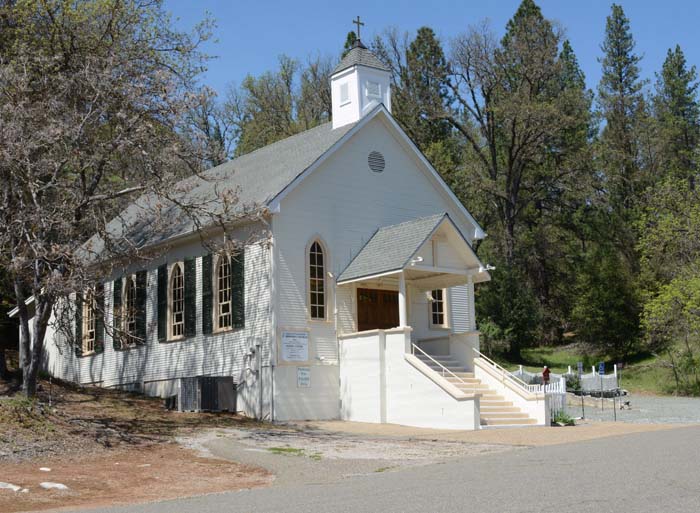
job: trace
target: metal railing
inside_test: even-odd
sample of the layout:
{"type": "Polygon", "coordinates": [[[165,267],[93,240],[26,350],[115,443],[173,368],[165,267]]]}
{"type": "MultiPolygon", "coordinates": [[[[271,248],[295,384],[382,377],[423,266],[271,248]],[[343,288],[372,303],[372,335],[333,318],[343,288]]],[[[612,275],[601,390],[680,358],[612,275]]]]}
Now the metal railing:
{"type": "Polygon", "coordinates": [[[514,384],[525,391],[529,393],[534,393],[530,389],[528,384],[523,381],[515,376],[504,368],[492,360],[475,348],[471,349],[476,353],[478,357],[486,362],[501,374],[501,381],[509,380],[514,384]]]}
{"type": "Polygon", "coordinates": [[[417,350],[440,368],[442,376],[445,377],[446,373],[452,377],[457,379],[461,383],[468,386],[473,386],[468,383],[447,368],[419,347],[414,343],[412,343],[412,354],[416,357],[416,350],[417,350]]]}

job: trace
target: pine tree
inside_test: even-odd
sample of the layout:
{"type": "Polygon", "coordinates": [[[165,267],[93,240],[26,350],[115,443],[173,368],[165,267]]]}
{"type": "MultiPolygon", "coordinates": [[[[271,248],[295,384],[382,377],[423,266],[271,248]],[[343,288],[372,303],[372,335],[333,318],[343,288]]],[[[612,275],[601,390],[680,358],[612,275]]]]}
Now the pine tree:
{"type": "Polygon", "coordinates": [[[678,44],[673,50],[669,49],[661,70],[657,75],[656,92],[653,99],[654,113],[659,126],[662,166],[666,172],[692,181],[698,170],[698,147],[700,143],[700,105],[698,101],[698,89],[697,74],[695,66],[688,67],[684,54],[678,44]]]}
{"type": "Polygon", "coordinates": [[[639,121],[643,100],[642,90],[643,84],[639,76],[639,63],[642,58],[634,53],[635,43],[630,30],[630,24],[621,6],[613,4],[611,13],[606,22],[605,39],[601,48],[605,54],[601,61],[603,74],[598,88],[600,109],[606,124],[602,134],[602,148],[600,154],[609,182],[612,207],[625,221],[629,221],[630,212],[635,206],[637,197],[644,188],[637,163],[638,147],[635,137],[635,129],[639,121]]]}
{"type": "Polygon", "coordinates": [[[346,39],[341,56],[341,58],[346,56],[349,51],[353,48],[355,44],[358,39],[356,34],[353,30],[347,33],[346,39]]]}
{"type": "Polygon", "coordinates": [[[405,51],[405,64],[399,68],[400,80],[393,92],[395,98],[394,105],[394,115],[417,145],[425,151],[430,145],[447,138],[450,132],[450,125],[442,116],[447,101],[449,68],[442,47],[433,30],[428,27],[420,27],[415,38],[405,51]]]}

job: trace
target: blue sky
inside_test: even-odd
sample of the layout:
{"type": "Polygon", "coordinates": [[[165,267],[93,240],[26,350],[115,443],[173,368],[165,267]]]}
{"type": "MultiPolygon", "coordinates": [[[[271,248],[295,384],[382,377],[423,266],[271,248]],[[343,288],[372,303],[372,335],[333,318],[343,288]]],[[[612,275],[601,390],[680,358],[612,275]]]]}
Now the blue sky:
{"type": "MultiPolygon", "coordinates": [[[[400,1],[355,0],[351,2],[299,0],[295,2],[274,1],[242,2],[218,0],[166,0],[165,8],[172,13],[181,29],[190,27],[208,11],[219,23],[213,39],[205,48],[208,53],[218,57],[210,62],[202,81],[221,93],[229,82],[238,83],[248,74],[256,75],[275,67],[279,55],[283,53],[301,60],[317,55],[338,55],[355,16],[360,15],[366,24],[363,28],[363,39],[368,40],[388,27],[411,32],[424,25],[432,27],[446,46],[451,38],[484,19],[488,19],[493,29],[500,35],[519,4],[520,0],[400,1]]],[[[693,0],[619,0],[631,22],[631,28],[637,44],[636,52],[644,57],[641,64],[643,77],[653,80],[655,71],[659,70],[668,48],[680,44],[689,63],[700,66],[700,2],[693,0]]],[[[546,17],[559,21],[565,29],[585,73],[589,87],[595,88],[600,76],[600,45],[603,39],[605,20],[610,11],[611,0],[538,0],[546,17]]]]}

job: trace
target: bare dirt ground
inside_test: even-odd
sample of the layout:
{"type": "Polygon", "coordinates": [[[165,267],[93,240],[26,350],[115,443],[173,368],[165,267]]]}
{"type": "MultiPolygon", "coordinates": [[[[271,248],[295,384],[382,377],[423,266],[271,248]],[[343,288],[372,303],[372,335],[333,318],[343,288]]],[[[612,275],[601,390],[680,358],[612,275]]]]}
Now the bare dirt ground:
{"type": "Polygon", "coordinates": [[[164,409],[161,401],[118,391],[42,381],[38,399],[34,401],[26,400],[17,393],[17,383],[0,382],[0,512],[8,512],[61,508],[69,508],[143,502],[269,485],[274,476],[261,468],[212,457],[206,458],[175,443],[174,438],[214,428],[255,427],[257,422],[230,414],[192,414],[173,412],[164,409]],[[45,490],[40,487],[41,482],[62,483],[68,490],[45,490]],[[10,483],[28,491],[3,489],[1,483],[10,483]]]}
{"type": "Polygon", "coordinates": [[[0,511],[7,513],[48,509],[73,509],[83,507],[111,506],[164,500],[225,491],[232,491],[268,485],[274,479],[270,473],[261,469],[224,460],[198,456],[195,452],[171,443],[150,446],[141,450],[129,449],[82,457],[54,459],[3,465],[0,471],[0,480],[20,486],[28,491],[13,492],[9,490],[0,490],[0,511]],[[40,482],[54,482],[66,485],[68,490],[45,490],[40,487],[40,482]],[[51,470],[42,472],[40,465],[51,470]]]}

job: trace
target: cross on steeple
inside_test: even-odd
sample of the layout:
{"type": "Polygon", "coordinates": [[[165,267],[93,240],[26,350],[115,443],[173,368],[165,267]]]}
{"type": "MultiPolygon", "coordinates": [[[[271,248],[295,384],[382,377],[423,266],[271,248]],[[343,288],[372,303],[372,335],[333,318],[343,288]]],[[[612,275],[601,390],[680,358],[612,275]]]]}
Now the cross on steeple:
{"type": "Polygon", "coordinates": [[[357,28],[357,38],[359,41],[360,37],[360,28],[365,25],[364,23],[360,21],[360,16],[358,15],[356,19],[351,23],[356,24],[357,28]]]}

